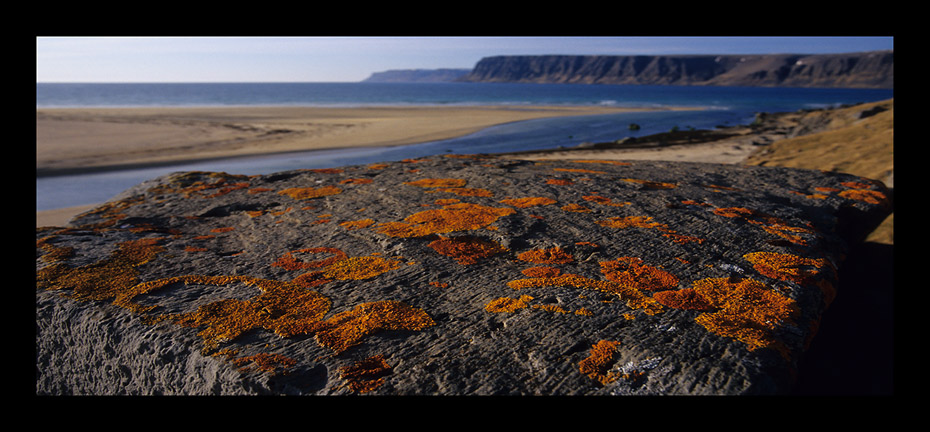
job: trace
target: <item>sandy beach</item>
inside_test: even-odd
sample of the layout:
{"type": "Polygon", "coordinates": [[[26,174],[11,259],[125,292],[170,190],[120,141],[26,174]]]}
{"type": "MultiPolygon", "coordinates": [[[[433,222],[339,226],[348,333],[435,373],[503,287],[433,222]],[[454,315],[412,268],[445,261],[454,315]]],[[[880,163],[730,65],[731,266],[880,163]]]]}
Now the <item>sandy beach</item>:
{"type": "MultiPolygon", "coordinates": [[[[316,107],[225,107],[36,109],[36,176],[90,172],[231,157],[314,150],[396,146],[460,137],[496,125],[525,120],[563,116],[590,115],[642,111],[647,109],[603,107],[551,106],[467,106],[447,107],[425,106],[342,108],[316,107]]],[[[37,226],[63,226],[74,216],[95,207],[91,205],[37,212],[37,226]]]]}
{"type": "Polygon", "coordinates": [[[183,108],[36,109],[36,162],[37,176],[59,173],[89,171],[122,167],[285,152],[344,148],[397,146],[460,137],[494,125],[539,118],[644,111],[640,109],[602,107],[506,106],[462,106],[458,107],[407,106],[399,107],[326,108],[322,107],[231,107],[183,108]]]}

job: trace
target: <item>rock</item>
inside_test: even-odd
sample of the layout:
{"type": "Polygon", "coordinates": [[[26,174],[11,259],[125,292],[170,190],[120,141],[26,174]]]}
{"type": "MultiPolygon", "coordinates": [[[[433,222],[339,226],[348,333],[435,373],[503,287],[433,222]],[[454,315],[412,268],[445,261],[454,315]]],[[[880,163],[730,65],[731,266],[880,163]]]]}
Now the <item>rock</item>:
{"type": "Polygon", "coordinates": [[[857,115],[857,119],[862,119],[870,117],[888,110],[885,106],[877,105],[867,109],[860,111],[857,115]]]}
{"type": "Polygon", "coordinates": [[[246,176],[201,172],[174,173],[139,185],[63,227],[37,228],[36,267],[36,394],[150,395],[155,394],[218,395],[257,394],[314,395],[767,395],[788,393],[825,310],[843,286],[836,273],[850,244],[859,241],[892,210],[880,183],[850,175],[793,169],[647,161],[570,161],[533,163],[482,156],[447,156],[380,164],[246,176]]]}

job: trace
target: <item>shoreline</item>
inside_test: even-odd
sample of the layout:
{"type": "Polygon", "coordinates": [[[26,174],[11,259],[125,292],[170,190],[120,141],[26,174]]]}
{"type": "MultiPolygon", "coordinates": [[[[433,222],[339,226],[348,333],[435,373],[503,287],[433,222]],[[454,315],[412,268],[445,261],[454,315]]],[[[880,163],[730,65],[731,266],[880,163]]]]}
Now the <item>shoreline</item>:
{"type": "MultiPolygon", "coordinates": [[[[521,121],[546,118],[621,113],[702,109],[683,107],[648,108],[541,105],[393,105],[385,106],[324,107],[314,106],[237,106],[36,108],[36,178],[66,175],[98,173],[218,160],[301,152],[401,146],[461,137],[490,127],[521,121]]],[[[99,204],[36,211],[37,226],[64,226],[73,217],[95,207],[99,204]]]]}
{"type": "Polygon", "coordinates": [[[138,168],[249,156],[262,156],[291,152],[401,146],[461,137],[493,126],[542,118],[654,111],[700,109],[675,107],[663,108],[626,108],[595,106],[507,105],[456,106],[418,106],[307,107],[303,106],[83,108],[36,108],[37,123],[36,166],[37,177],[138,168]]]}

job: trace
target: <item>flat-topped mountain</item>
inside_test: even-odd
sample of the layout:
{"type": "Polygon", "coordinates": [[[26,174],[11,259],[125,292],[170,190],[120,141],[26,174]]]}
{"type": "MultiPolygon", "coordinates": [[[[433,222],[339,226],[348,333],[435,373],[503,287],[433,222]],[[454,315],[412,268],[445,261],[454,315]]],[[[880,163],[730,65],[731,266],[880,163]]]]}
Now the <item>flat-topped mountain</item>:
{"type": "Polygon", "coordinates": [[[871,88],[894,88],[893,50],[842,54],[713,55],[666,55],[644,56],[570,55],[500,56],[482,58],[461,81],[478,82],[560,83],[596,84],[663,85],[767,86],[871,88]]]}

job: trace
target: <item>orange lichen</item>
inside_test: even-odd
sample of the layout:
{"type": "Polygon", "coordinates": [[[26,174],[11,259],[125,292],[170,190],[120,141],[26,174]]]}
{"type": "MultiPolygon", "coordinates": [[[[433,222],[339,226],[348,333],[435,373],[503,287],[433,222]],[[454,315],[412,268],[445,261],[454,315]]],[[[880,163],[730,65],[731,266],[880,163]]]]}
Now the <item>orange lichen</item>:
{"type": "Polygon", "coordinates": [[[348,258],[344,251],[334,248],[319,247],[321,248],[309,248],[290,251],[273,263],[272,266],[280,267],[289,270],[295,270],[313,268],[320,268],[325,267],[348,258]],[[334,256],[322,260],[305,262],[297,259],[293,254],[317,254],[324,253],[333,254],[334,256]]]}
{"type": "Polygon", "coordinates": [[[709,303],[717,311],[703,313],[694,320],[714,334],[735,339],[746,344],[750,351],[760,348],[771,348],[776,350],[786,358],[790,356],[787,347],[776,339],[775,332],[782,324],[793,324],[793,318],[800,313],[795,301],[770,289],[760,282],[750,279],[743,279],[735,282],[728,278],[709,278],[693,282],[693,290],[709,303]]]}
{"type": "Polygon", "coordinates": [[[427,246],[442,255],[454,258],[459,264],[466,265],[476,264],[479,260],[487,258],[507,251],[507,249],[492,241],[472,236],[464,236],[451,238],[441,237],[437,240],[430,242],[427,246]]]}
{"type": "Polygon", "coordinates": [[[250,184],[246,182],[239,182],[241,183],[236,183],[229,186],[223,187],[216,192],[212,194],[207,196],[209,198],[213,198],[221,196],[233,191],[236,190],[248,188],[250,184]]]}
{"type": "Polygon", "coordinates": [[[437,190],[443,192],[452,193],[461,196],[470,196],[489,197],[493,197],[493,193],[486,189],[476,188],[457,187],[453,188],[441,188],[437,190]]]}
{"type": "Polygon", "coordinates": [[[517,310],[529,307],[529,303],[533,298],[532,296],[522,295],[518,299],[503,297],[494,300],[490,302],[485,306],[485,310],[494,313],[511,313],[517,310]]]}
{"type": "Polygon", "coordinates": [[[545,266],[535,267],[525,269],[520,273],[532,278],[549,277],[553,277],[557,276],[561,274],[561,270],[557,268],[545,266]]]}
{"type": "Polygon", "coordinates": [[[665,227],[667,225],[655,222],[651,222],[653,218],[646,216],[629,216],[625,217],[614,217],[604,220],[595,222],[599,225],[611,228],[623,229],[632,227],[641,228],[652,228],[665,227]]]}
{"type": "Polygon", "coordinates": [[[746,208],[738,207],[730,207],[726,208],[717,208],[713,210],[713,213],[720,216],[731,218],[749,218],[754,217],[758,214],[754,211],[746,208]]]}
{"type": "Polygon", "coordinates": [[[351,178],[340,181],[340,184],[368,184],[373,182],[373,180],[368,178],[351,178]]]}
{"type": "Polygon", "coordinates": [[[352,221],[348,221],[340,223],[339,225],[349,230],[352,230],[366,228],[372,225],[376,222],[372,219],[362,219],[364,220],[352,221]]]}
{"type": "Polygon", "coordinates": [[[700,202],[692,200],[685,200],[681,203],[688,205],[692,205],[704,207],[708,207],[712,205],[709,204],[700,202]]]}
{"type": "Polygon", "coordinates": [[[130,304],[132,297],[176,284],[190,284],[218,286],[239,283],[258,288],[262,293],[258,296],[247,300],[225,299],[200,306],[195,312],[172,314],[166,317],[181,326],[204,327],[198,334],[202,337],[207,348],[215,348],[221,342],[234,340],[250,330],[263,328],[284,337],[312,332],[315,326],[329,310],[330,302],[328,298],[314,291],[310,291],[290,283],[244,276],[201,276],[193,275],[167,278],[139,284],[123,300],[130,304]]]}
{"type": "Polygon", "coordinates": [[[434,201],[434,204],[442,206],[452,204],[458,203],[461,201],[457,199],[438,199],[434,201]]]}
{"type": "Polygon", "coordinates": [[[168,184],[154,187],[149,190],[149,192],[161,194],[173,193],[182,194],[186,197],[191,197],[197,195],[202,195],[201,192],[216,189],[220,190],[209,196],[215,196],[224,194],[236,189],[247,188],[249,184],[241,182],[230,185],[226,183],[231,180],[243,180],[247,178],[246,176],[234,175],[214,172],[210,173],[195,171],[173,176],[168,184]],[[200,179],[206,177],[208,180],[213,179],[212,183],[200,179]]]}
{"type": "Polygon", "coordinates": [[[559,168],[555,168],[552,170],[561,172],[582,173],[605,174],[607,173],[603,171],[590,170],[586,169],[559,168]]]}
{"type": "Polygon", "coordinates": [[[841,190],[840,189],[829,187],[815,187],[814,190],[819,192],[830,193],[838,192],[841,190]]]}
{"type": "Polygon", "coordinates": [[[265,187],[255,187],[257,188],[252,188],[248,190],[249,195],[250,194],[255,194],[263,192],[268,192],[273,190],[273,189],[265,187]]]}
{"type": "Polygon", "coordinates": [[[640,184],[647,188],[652,189],[670,189],[678,187],[673,183],[659,182],[637,179],[627,178],[621,180],[625,181],[640,184]]]}
{"type": "Polygon", "coordinates": [[[404,184],[414,186],[428,188],[456,188],[465,186],[467,180],[459,179],[449,179],[428,178],[410,182],[404,182],[404,184]]]}
{"type": "Polygon", "coordinates": [[[392,374],[392,367],[387,363],[382,355],[377,355],[360,360],[353,365],[340,368],[340,372],[342,379],[346,380],[346,384],[354,391],[360,393],[365,393],[376,389],[383,384],[386,375],[392,374]]]}
{"type": "Polygon", "coordinates": [[[636,287],[607,280],[595,280],[572,274],[567,274],[553,277],[542,277],[516,280],[508,282],[509,287],[519,290],[524,288],[548,286],[571,287],[595,290],[615,295],[626,301],[627,306],[634,309],[642,309],[646,314],[653,315],[662,312],[663,308],[657,301],[639,291],[636,287]]]}
{"type": "Polygon", "coordinates": [[[520,208],[527,208],[531,207],[555,204],[557,201],[553,199],[545,197],[527,197],[523,198],[505,199],[498,202],[515,207],[520,208]]]}
{"type": "Polygon", "coordinates": [[[101,301],[113,299],[115,305],[123,307],[131,306],[122,301],[130,293],[138,282],[138,274],[137,267],[153,260],[164,248],[158,244],[159,239],[146,238],[118,244],[118,250],[112,253],[110,257],[99,262],[75,268],[69,267],[63,262],[56,262],[35,272],[37,288],[49,290],[67,290],[66,296],[79,301],[101,301]]]}
{"type": "Polygon", "coordinates": [[[314,173],[332,174],[336,174],[341,173],[344,171],[342,169],[336,168],[322,168],[320,169],[310,169],[307,171],[316,172],[314,173]]]}
{"type": "Polygon", "coordinates": [[[571,262],[574,260],[573,256],[562,249],[558,247],[545,249],[535,249],[521,253],[516,257],[520,260],[537,264],[563,264],[571,262]]]}
{"type": "Polygon", "coordinates": [[[882,204],[887,203],[887,196],[881,192],[872,190],[854,189],[841,191],[838,195],[844,198],[865,202],[871,204],[882,204]]]}
{"type": "Polygon", "coordinates": [[[435,281],[431,282],[430,281],[429,285],[434,286],[440,288],[448,288],[450,285],[451,284],[435,281]]]}
{"type": "Polygon", "coordinates": [[[601,270],[608,280],[629,286],[634,287],[639,290],[655,291],[672,289],[677,288],[679,282],[678,278],[671,274],[660,269],[643,264],[643,260],[636,257],[621,257],[611,261],[606,261],[600,262],[601,270]]]}
{"type": "Polygon", "coordinates": [[[549,179],[545,182],[548,184],[557,185],[570,185],[574,184],[574,182],[570,180],[564,179],[549,179]]]}
{"type": "Polygon", "coordinates": [[[367,166],[368,169],[378,170],[386,168],[390,166],[387,164],[380,163],[376,164],[372,164],[367,166]]]}
{"type": "Polygon", "coordinates": [[[54,245],[48,242],[55,236],[48,236],[37,240],[36,247],[43,250],[46,253],[41,257],[44,262],[52,263],[64,260],[73,256],[74,254],[74,248],[69,246],[65,247],[54,245]]]}
{"type": "Polygon", "coordinates": [[[514,214],[515,210],[508,208],[497,208],[467,203],[459,203],[445,206],[441,209],[429,210],[413,214],[404,219],[404,222],[391,222],[378,225],[378,232],[393,237],[420,237],[432,234],[438,234],[486,228],[501,217],[514,214]]]}
{"type": "Polygon", "coordinates": [[[693,289],[689,288],[678,290],[670,290],[657,292],[652,295],[659,303],[672,308],[688,310],[696,310],[703,311],[712,310],[712,305],[693,289]]]}
{"type": "Polygon", "coordinates": [[[820,269],[826,266],[830,266],[829,261],[822,259],[805,258],[794,255],[769,252],[757,252],[744,255],[743,257],[754,265],[754,269],[763,275],[772,278],[787,281],[791,281],[800,284],[809,284],[813,283],[820,273],[820,269]]]}
{"type": "Polygon", "coordinates": [[[794,235],[789,233],[813,233],[812,229],[807,228],[790,226],[778,218],[750,209],[739,207],[730,207],[728,208],[717,208],[713,210],[714,214],[725,217],[741,219],[751,224],[760,226],[763,230],[796,244],[803,245],[807,244],[805,239],[799,235],[794,235]]]}
{"type": "Polygon", "coordinates": [[[224,233],[229,232],[235,230],[235,227],[222,227],[220,228],[211,229],[210,233],[211,232],[216,233],[224,233]]]}
{"type": "Polygon", "coordinates": [[[326,267],[322,272],[324,276],[330,279],[341,280],[360,280],[369,279],[400,267],[401,261],[386,259],[375,256],[367,256],[365,257],[352,257],[341,260],[326,267]]]}
{"type": "Polygon", "coordinates": [[[595,195],[590,195],[586,196],[581,197],[587,201],[594,202],[599,204],[608,206],[619,207],[631,204],[630,202],[615,203],[609,198],[601,196],[595,195]]]}
{"type": "Polygon", "coordinates": [[[291,281],[292,284],[308,289],[327,283],[334,281],[325,277],[322,271],[315,271],[302,274],[291,281]]]}
{"type": "Polygon", "coordinates": [[[620,166],[624,166],[631,165],[631,163],[611,160],[572,160],[569,162],[578,163],[593,163],[608,164],[620,166]]]}
{"type": "Polygon", "coordinates": [[[324,186],[317,188],[312,187],[298,188],[289,188],[278,192],[279,195],[286,195],[299,200],[311,199],[340,194],[342,190],[333,186],[324,186]]]}
{"type": "Polygon", "coordinates": [[[704,239],[696,237],[683,235],[675,233],[667,233],[662,236],[669,238],[674,242],[680,244],[693,243],[691,242],[700,244],[704,242],[704,239]]]}
{"type": "Polygon", "coordinates": [[[579,371],[583,374],[600,383],[605,386],[618,378],[616,374],[610,372],[609,370],[614,360],[620,341],[599,340],[590,350],[590,355],[579,363],[579,371]]]}
{"type": "Polygon", "coordinates": [[[561,208],[563,211],[572,212],[587,213],[593,211],[591,210],[578,204],[569,204],[562,207],[561,208]]]}
{"type": "Polygon", "coordinates": [[[424,311],[396,301],[378,301],[359,305],[352,310],[340,313],[320,324],[316,333],[316,339],[322,345],[331,349],[338,354],[359,343],[366,336],[381,330],[421,330],[436,324],[424,311]]]}
{"type": "Polygon", "coordinates": [[[841,185],[853,189],[870,189],[871,185],[866,183],[850,181],[848,182],[841,182],[841,185]]]}
{"type": "Polygon", "coordinates": [[[543,304],[539,305],[534,305],[530,306],[534,309],[544,310],[549,312],[558,313],[568,313],[570,312],[564,309],[559,306],[551,304],[543,304]]]}
{"type": "Polygon", "coordinates": [[[580,308],[574,312],[575,315],[586,316],[593,316],[593,313],[587,309],[583,307],[581,308],[580,308]]]}
{"type": "Polygon", "coordinates": [[[739,191],[740,189],[735,188],[731,187],[716,185],[710,184],[712,185],[704,185],[704,187],[715,190],[716,191],[739,191]]]}
{"type": "Polygon", "coordinates": [[[207,249],[202,247],[198,247],[188,246],[183,250],[186,252],[203,252],[207,251],[207,249]]]}

